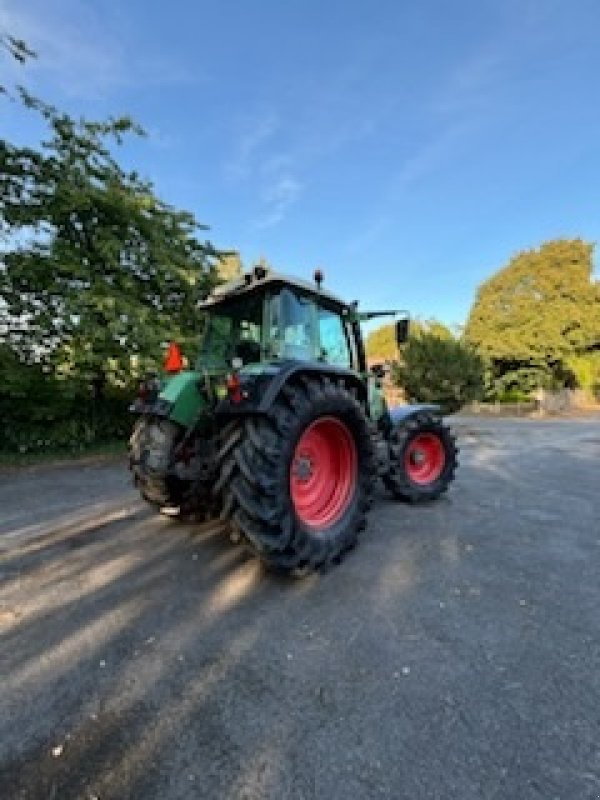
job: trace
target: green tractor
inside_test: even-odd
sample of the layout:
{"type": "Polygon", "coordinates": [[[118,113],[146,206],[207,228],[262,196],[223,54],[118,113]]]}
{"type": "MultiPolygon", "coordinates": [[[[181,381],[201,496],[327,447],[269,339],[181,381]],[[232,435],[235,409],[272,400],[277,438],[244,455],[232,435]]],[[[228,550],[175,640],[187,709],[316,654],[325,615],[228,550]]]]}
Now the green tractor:
{"type": "Polygon", "coordinates": [[[404,312],[359,312],[357,303],[347,304],[322,288],[322,274],[316,271],[314,284],[287,277],[259,267],[214,290],[199,310],[206,317],[199,355],[193,370],[185,370],[176,347],[172,346],[165,366],[169,377],[144,381],[132,409],[139,416],[130,440],[130,466],[143,498],[158,509],[174,508],[179,515],[218,515],[229,522],[232,538],[244,541],[267,565],[288,572],[305,572],[337,563],[365,527],[376,478],[380,478],[397,499],[413,502],[433,500],[449,487],[458,461],[456,443],[437,406],[417,405],[388,408],[381,390],[381,370],[368,371],[360,323],[378,316],[394,315],[398,346],[407,339],[409,322],[404,312]]]}

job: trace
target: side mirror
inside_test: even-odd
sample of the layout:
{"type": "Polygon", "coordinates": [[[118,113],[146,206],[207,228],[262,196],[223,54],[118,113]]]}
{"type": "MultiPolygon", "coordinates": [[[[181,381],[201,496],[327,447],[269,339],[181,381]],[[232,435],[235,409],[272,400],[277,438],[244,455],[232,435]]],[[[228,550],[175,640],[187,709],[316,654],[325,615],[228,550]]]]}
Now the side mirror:
{"type": "Polygon", "coordinates": [[[402,318],[404,319],[397,320],[395,324],[395,331],[396,341],[399,347],[408,340],[410,326],[410,322],[408,318],[402,318]]]}

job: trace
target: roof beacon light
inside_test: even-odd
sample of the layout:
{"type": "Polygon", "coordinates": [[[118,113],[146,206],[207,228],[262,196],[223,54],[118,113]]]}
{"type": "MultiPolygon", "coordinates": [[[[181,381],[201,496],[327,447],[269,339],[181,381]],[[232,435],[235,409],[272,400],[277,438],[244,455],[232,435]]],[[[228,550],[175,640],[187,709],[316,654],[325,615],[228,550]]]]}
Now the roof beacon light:
{"type": "Polygon", "coordinates": [[[255,266],[254,269],[254,273],[255,277],[257,280],[261,280],[265,278],[267,274],[267,271],[265,267],[259,264],[259,265],[255,266]]]}

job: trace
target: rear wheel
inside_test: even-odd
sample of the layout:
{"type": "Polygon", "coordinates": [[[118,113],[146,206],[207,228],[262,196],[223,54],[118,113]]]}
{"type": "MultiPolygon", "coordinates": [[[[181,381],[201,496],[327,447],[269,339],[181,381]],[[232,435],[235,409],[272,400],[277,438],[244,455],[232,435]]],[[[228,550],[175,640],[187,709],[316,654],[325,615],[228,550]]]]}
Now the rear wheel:
{"type": "Polygon", "coordinates": [[[167,420],[149,417],[141,417],[136,423],[129,441],[130,465],[135,483],[144,499],[150,504],[159,509],[165,506],[178,506],[181,500],[182,489],[181,482],[168,478],[168,473],[172,451],[180,435],[180,427],[167,420]]]}
{"type": "Polygon", "coordinates": [[[284,388],[269,416],[248,418],[237,421],[238,435],[231,447],[223,453],[220,478],[215,489],[224,495],[224,516],[229,517],[233,526],[268,566],[287,571],[306,571],[336,563],[355,543],[359,533],[365,526],[372,493],[373,456],[367,421],[361,406],[348,390],[325,379],[308,379],[284,388]]]}
{"type": "Polygon", "coordinates": [[[172,421],[154,417],[141,417],[136,423],[129,442],[130,465],[134,480],[144,500],[157,509],[177,518],[185,518],[203,516],[209,517],[214,514],[217,507],[215,498],[206,482],[201,480],[185,479],[177,474],[176,450],[184,435],[184,429],[172,421]]]}
{"type": "Polygon", "coordinates": [[[390,437],[390,470],[383,478],[385,485],[397,499],[413,502],[420,502],[434,500],[447,490],[454,477],[457,464],[458,449],[452,432],[440,419],[429,414],[419,414],[408,419],[394,430],[390,437]]]}

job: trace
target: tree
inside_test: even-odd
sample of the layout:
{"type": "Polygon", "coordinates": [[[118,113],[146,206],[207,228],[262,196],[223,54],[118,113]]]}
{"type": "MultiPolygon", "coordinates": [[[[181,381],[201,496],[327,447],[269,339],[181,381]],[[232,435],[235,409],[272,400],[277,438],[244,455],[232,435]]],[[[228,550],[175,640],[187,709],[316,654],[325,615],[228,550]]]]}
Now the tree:
{"type": "MultiPolygon", "coordinates": [[[[26,42],[5,32],[0,32],[0,50],[2,50],[18,63],[23,64],[29,59],[36,58],[37,54],[28,46],[26,42]]],[[[0,94],[10,94],[6,86],[0,83],[0,94]]]]}
{"type": "Polygon", "coordinates": [[[39,149],[17,146],[0,139],[0,232],[4,239],[0,276],[0,292],[13,324],[3,334],[4,340],[30,361],[42,361],[59,370],[91,380],[100,388],[106,380],[126,382],[136,361],[140,370],[157,363],[164,341],[175,338],[185,345],[195,339],[199,324],[196,304],[216,280],[213,246],[196,238],[199,226],[192,214],[172,208],[154,194],[152,184],[120,166],[109,149],[111,140],[120,145],[125,135],[144,133],[130,118],[121,117],[102,122],[76,120],[20,90],[21,98],[27,108],[42,115],[49,129],[49,138],[39,149]]]}
{"type": "Polygon", "coordinates": [[[220,278],[224,281],[230,281],[240,276],[243,271],[243,266],[239,252],[235,251],[228,251],[220,254],[216,266],[219,278],[220,278]]]}
{"type": "Polygon", "coordinates": [[[483,391],[483,372],[484,366],[481,358],[470,346],[453,338],[440,336],[435,333],[425,330],[409,337],[407,344],[403,348],[402,361],[394,370],[394,378],[404,389],[411,401],[440,404],[444,413],[452,413],[458,410],[464,405],[480,398],[483,391]]]}
{"type": "Polygon", "coordinates": [[[396,342],[395,332],[393,324],[386,324],[372,331],[367,335],[365,344],[366,354],[369,359],[378,359],[382,361],[394,361],[398,359],[398,346],[396,342]]]}
{"type": "Polygon", "coordinates": [[[410,336],[414,338],[429,334],[445,340],[453,340],[455,337],[451,329],[440,321],[431,318],[426,320],[417,319],[411,320],[410,327],[410,336]]]}
{"type": "Polygon", "coordinates": [[[568,372],[564,367],[565,359],[572,355],[586,353],[600,346],[600,291],[592,276],[593,245],[577,239],[550,241],[535,249],[519,253],[509,264],[484,283],[479,289],[466,326],[465,339],[478,349],[489,365],[492,383],[498,388],[508,389],[512,386],[529,389],[537,385],[568,382],[568,372]]]}
{"type": "Polygon", "coordinates": [[[22,64],[25,63],[28,58],[35,58],[36,56],[35,52],[31,49],[29,47],[25,41],[6,33],[0,33],[0,47],[6,51],[17,61],[22,64]]]}
{"type": "Polygon", "coordinates": [[[565,359],[565,366],[574,377],[577,386],[583,389],[597,393],[600,391],[600,349],[595,351],[583,354],[570,356],[565,359]]]}
{"type": "MultiPolygon", "coordinates": [[[[386,361],[398,361],[399,353],[395,335],[395,328],[393,324],[386,324],[369,333],[366,338],[366,354],[369,359],[378,359],[386,361]]],[[[414,337],[426,333],[432,333],[443,339],[454,339],[451,329],[435,319],[423,320],[415,319],[410,321],[410,336],[414,337]]]]}

